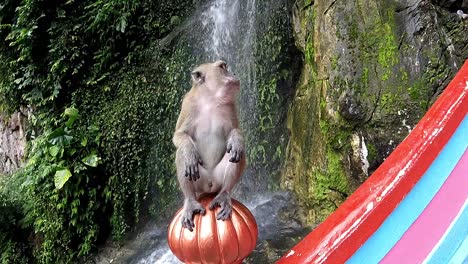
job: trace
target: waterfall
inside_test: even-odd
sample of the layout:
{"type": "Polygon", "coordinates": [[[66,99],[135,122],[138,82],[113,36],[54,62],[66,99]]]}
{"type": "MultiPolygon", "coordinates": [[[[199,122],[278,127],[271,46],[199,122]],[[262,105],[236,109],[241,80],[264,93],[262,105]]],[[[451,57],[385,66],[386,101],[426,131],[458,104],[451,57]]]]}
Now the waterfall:
{"type": "MultiPolygon", "coordinates": [[[[282,15],[287,17],[287,11],[292,0],[210,0],[201,5],[184,27],[184,31],[176,45],[185,45],[190,48],[197,64],[215,61],[221,59],[226,61],[231,71],[238,76],[241,82],[241,89],[237,104],[241,128],[244,134],[248,151],[262,140],[275,149],[283,138],[282,134],[285,128],[273,127],[274,132],[259,132],[260,118],[258,103],[261,83],[265,84],[265,79],[270,83],[271,72],[278,75],[280,61],[276,58],[269,57],[270,42],[260,43],[267,36],[272,36],[276,40],[280,39],[271,31],[280,24],[279,20],[270,21],[270,17],[282,15]]],[[[268,192],[268,185],[271,181],[272,171],[260,162],[256,163],[248,161],[248,165],[239,183],[234,190],[233,196],[244,204],[254,213],[259,229],[259,241],[267,239],[281,241],[277,244],[284,244],[284,237],[288,237],[301,228],[293,217],[281,218],[281,211],[294,212],[294,205],[291,196],[286,193],[274,193],[268,192]]],[[[181,263],[170,251],[167,244],[165,227],[153,226],[141,234],[140,240],[145,240],[148,248],[141,250],[124,263],[144,264],[150,263],[165,264],[181,263]]],[[[290,64],[288,60],[294,61],[294,57],[288,49],[284,49],[281,54],[282,58],[286,58],[288,67],[293,67],[296,61],[290,64]]],[[[281,113],[274,112],[276,122],[284,122],[287,107],[283,106],[281,113]]],[[[289,85],[290,89],[296,84],[283,80],[283,88],[289,85]]],[[[292,38],[281,41],[288,41],[289,46],[294,46],[292,38]]],[[[269,160],[273,154],[269,149],[266,154],[269,160]]],[[[281,42],[271,42],[277,44],[276,48],[284,43],[281,42]]],[[[289,246],[285,246],[284,250],[288,250],[289,246]]]]}
{"type": "MultiPolygon", "coordinates": [[[[250,148],[249,143],[250,131],[258,125],[256,106],[257,101],[255,55],[257,31],[256,26],[257,25],[256,0],[214,0],[201,15],[201,19],[200,23],[201,27],[195,38],[201,39],[203,46],[202,54],[198,54],[200,62],[215,61],[221,59],[227,62],[231,71],[239,77],[241,81],[241,89],[238,101],[238,110],[241,127],[247,142],[246,149],[250,148]]],[[[266,183],[262,185],[263,181],[255,180],[255,175],[250,166],[245,171],[239,186],[235,191],[236,196],[242,199],[247,199],[245,192],[249,192],[253,189],[263,192],[267,189],[266,183]]]]}
{"type": "Polygon", "coordinates": [[[233,41],[233,37],[236,37],[236,28],[238,24],[239,10],[240,7],[239,0],[222,0],[216,1],[202,14],[202,20],[203,30],[205,33],[207,41],[204,45],[205,54],[208,60],[213,61],[222,58],[230,61],[232,58],[232,52],[234,48],[233,41]]]}
{"type": "MultiPolygon", "coordinates": [[[[200,16],[201,21],[193,21],[198,32],[192,32],[189,37],[189,42],[196,43],[201,43],[204,49],[199,49],[199,54],[195,54],[199,59],[200,63],[203,62],[215,61],[221,59],[226,61],[231,71],[238,75],[241,81],[241,90],[238,101],[240,120],[244,130],[253,125],[250,121],[255,114],[255,70],[253,66],[255,63],[254,55],[256,31],[255,25],[256,13],[256,0],[213,0],[205,9],[200,16]]],[[[146,264],[175,264],[181,263],[170,251],[165,240],[148,255],[131,263],[146,264]]],[[[240,183],[246,186],[252,184],[249,176],[243,175],[244,180],[240,183]]],[[[263,201],[268,200],[263,197],[263,201]]]]}

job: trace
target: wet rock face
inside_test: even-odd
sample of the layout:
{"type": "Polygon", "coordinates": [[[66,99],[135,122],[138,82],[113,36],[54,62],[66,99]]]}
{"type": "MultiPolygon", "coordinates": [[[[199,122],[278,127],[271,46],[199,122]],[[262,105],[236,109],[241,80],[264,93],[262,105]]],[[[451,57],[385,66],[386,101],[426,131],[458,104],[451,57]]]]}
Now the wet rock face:
{"type": "Polygon", "coordinates": [[[468,19],[461,18],[457,11],[467,12],[466,7],[468,0],[376,0],[338,1],[316,0],[297,0],[293,12],[294,29],[297,47],[303,52],[305,62],[300,83],[297,89],[288,118],[288,127],[291,135],[287,155],[287,163],[283,176],[284,186],[293,189],[310,209],[311,222],[319,221],[334,209],[334,204],[341,202],[332,194],[342,193],[342,201],[373,172],[414,127],[430,106],[437,98],[468,56],[468,19]],[[343,173],[346,177],[335,177],[343,173]]]}
{"type": "Polygon", "coordinates": [[[365,120],[367,111],[364,108],[357,99],[353,92],[351,91],[346,91],[340,97],[338,101],[339,113],[340,113],[342,117],[351,122],[361,122],[365,120]]]}
{"type": "Polygon", "coordinates": [[[21,111],[13,113],[10,117],[0,116],[0,175],[9,174],[15,172],[22,165],[26,141],[25,128],[29,111],[26,109],[22,109],[21,111]]]}

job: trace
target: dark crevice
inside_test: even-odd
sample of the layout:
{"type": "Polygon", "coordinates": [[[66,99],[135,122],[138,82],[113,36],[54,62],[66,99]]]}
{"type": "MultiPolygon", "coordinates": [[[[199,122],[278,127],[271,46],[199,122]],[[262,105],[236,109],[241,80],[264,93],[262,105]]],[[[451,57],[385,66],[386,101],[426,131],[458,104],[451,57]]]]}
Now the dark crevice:
{"type": "Polygon", "coordinates": [[[404,32],[401,36],[399,40],[398,49],[399,50],[401,50],[401,48],[406,36],[406,32],[404,32]]]}
{"type": "Polygon", "coordinates": [[[328,189],[339,194],[345,199],[348,197],[348,194],[335,188],[331,187],[328,188],[328,189]]]}
{"type": "Polygon", "coordinates": [[[324,14],[326,14],[334,5],[337,1],[338,0],[333,0],[323,13],[324,14]]]}

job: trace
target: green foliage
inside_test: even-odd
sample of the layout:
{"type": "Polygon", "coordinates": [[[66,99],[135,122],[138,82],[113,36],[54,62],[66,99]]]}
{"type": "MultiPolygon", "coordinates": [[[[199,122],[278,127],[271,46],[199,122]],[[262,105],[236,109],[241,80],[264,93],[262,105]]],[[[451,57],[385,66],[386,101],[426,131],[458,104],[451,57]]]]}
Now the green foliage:
{"type": "MultiPolygon", "coordinates": [[[[180,48],[167,50],[151,49],[143,55],[146,62],[156,54],[161,54],[159,63],[150,67],[144,67],[124,68],[122,74],[123,78],[118,77],[107,84],[116,92],[98,100],[100,104],[94,109],[88,109],[92,113],[100,112],[95,118],[97,123],[101,126],[104,133],[102,145],[103,153],[103,159],[109,179],[106,188],[109,194],[106,198],[111,202],[114,213],[111,220],[113,237],[120,240],[129,229],[139,221],[141,212],[146,212],[155,208],[161,211],[174,204],[173,196],[178,190],[175,176],[174,159],[174,149],[172,143],[172,135],[180,105],[181,99],[189,84],[189,75],[186,70],[193,59],[183,44],[180,48]]],[[[82,101],[95,100],[86,93],[80,93],[82,101]]],[[[163,216],[160,212],[157,216],[163,216]]]]}
{"type": "Polygon", "coordinates": [[[19,223],[23,216],[21,212],[21,201],[15,198],[10,192],[11,191],[3,186],[7,183],[0,182],[0,256],[0,264],[19,263],[28,263],[31,256],[27,253],[31,251],[27,242],[26,242],[29,230],[26,230],[21,227],[19,223]]]}
{"type": "Polygon", "coordinates": [[[191,3],[181,3],[182,1],[142,1],[124,0],[102,1],[66,1],[60,3],[50,0],[28,0],[23,1],[3,0],[0,4],[0,35],[5,38],[0,47],[2,57],[9,66],[13,80],[9,82],[3,82],[0,91],[3,108],[15,108],[22,103],[51,108],[61,107],[68,100],[71,93],[84,85],[95,85],[104,80],[117,68],[124,57],[128,63],[132,61],[132,51],[140,50],[150,37],[164,37],[172,27],[169,19],[174,15],[186,15],[191,3]]]}
{"type": "Polygon", "coordinates": [[[4,62],[0,66],[0,111],[12,111],[29,104],[34,110],[28,133],[30,139],[26,166],[12,177],[20,183],[15,187],[24,201],[14,208],[23,213],[12,219],[0,220],[20,227],[27,235],[18,242],[0,231],[1,245],[1,261],[25,262],[16,257],[33,255],[35,263],[68,263],[87,255],[96,247],[96,242],[105,240],[111,232],[116,239],[122,239],[128,230],[151,211],[170,205],[176,186],[173,175],[171,135],[176,116],[175,112],[184,89],[180,82],[188,83],[185,76],[186,63],[190,61],[185,51],[149,49],[150,43],[165,36],[187,16],[193,5],[192,1],[173,0],[151,1],[143,0],[79,1],[73,0],[60,2],[49,0],[0,0],[0,59],[4,62]],[[34,241],[33,250],[22,245],[29,237],[34,241]],[[161,77],[168,71],[172,73],[170,78],[161,77]],[[154,63],[154,57],[159,57],[159,61],[154,63]]]}
{"type": "Polygon", "coordinates": [[[98,236],[99,228],[99,218],[106,215],[105,205],[103,201],[103,179],[98,177],[100,171],[95,168],[99,159],[97,155],[100,142],[101,134],[97,127],[83,125],[87,121],[80,119],[77,108],[67,108],[57,122],[57,126],[44,132],[41,136],[31,142],[29,160],[25,167],[17,175],[25,180],[21,189],[26,201],[24,205],[25,217],[22,221],[24,225],[32,227],[35,231],[37,239],[42,240],[35,250],[35,256],[41,262],[47,263],[66,262],[89,253],[98,236]],[[89,160],[92,160],[91,164],[87,164],[89,160]]]}

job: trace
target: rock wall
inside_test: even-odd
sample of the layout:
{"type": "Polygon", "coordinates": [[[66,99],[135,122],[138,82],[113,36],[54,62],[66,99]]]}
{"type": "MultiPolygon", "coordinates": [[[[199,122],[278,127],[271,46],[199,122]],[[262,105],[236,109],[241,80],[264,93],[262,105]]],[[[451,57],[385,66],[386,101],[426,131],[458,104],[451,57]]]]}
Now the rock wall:
{"type": "Polygon", "coordinates": [[[350,1],[328,0],[297,0],[294,7],[293,16],[296,45],[303,51],[305,64],[302,70],[301,80],[288,115],[288,126],[291,138],[288,145],[286,162],[281,185],[296,192],[300,200],[308,209],[308,220],[312,223],[318,223],[326,217],[376,169],[398,144],[404,139],[451,79],[468,56],[468,21],[456,13],[464,8],[461,0],[459,5],[448,6],[441,1],[413,0],[390,1],[386,0],[362,0],[350,1]]]}
{"type": "Polygon", "coordinates": [[[10,174],[18,169],[22,165],[26,142],[26,134],[25,128],[30,110],[23,108],[19,111],[14,113],[8,117],[3,114],[0,117],[0,175],[10,174]]]}

